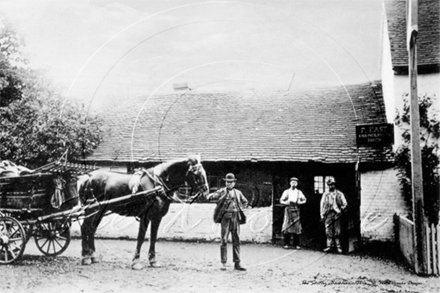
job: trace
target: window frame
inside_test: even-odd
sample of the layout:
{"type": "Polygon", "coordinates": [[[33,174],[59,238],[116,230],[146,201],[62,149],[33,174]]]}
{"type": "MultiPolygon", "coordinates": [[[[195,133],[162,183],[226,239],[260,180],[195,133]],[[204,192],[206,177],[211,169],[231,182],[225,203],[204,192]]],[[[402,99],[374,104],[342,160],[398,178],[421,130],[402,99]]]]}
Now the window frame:
{"type": "Polygon", "coordinates": [[[315,194],[324,194],[327,190],[328,192],[328,187],[326,183],[330,178],[334,178],[334,176],[332,175],[316,175],[312,178],[314,178],[313,182],[314,182],[314,189],[315,194]],[[318,183],[318,187],[317,185],[318,183]],[[322,193],[321,191],[322,189],[322,193]]]}

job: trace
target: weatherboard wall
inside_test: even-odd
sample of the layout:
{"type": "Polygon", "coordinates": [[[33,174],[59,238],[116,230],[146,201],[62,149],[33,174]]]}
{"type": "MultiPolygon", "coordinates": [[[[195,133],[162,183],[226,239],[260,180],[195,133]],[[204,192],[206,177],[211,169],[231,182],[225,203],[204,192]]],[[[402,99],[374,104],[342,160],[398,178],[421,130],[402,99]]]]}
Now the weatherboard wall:
{"type": "MultiPolygon", "coordinates": [[[[220,225],[213,222],[213,216],[215,204],[184,204],[177,203],[171,204],[169,212],[162,220],[158,234],[158,239],[192,241],[220,241],[220,225]]],[[[240,240],[244,242],[269,243],[272,241],[272,207],[246,209],[245,211],[248,220],[246,224],[240,226],[240,240]]],[[[114,214],[104,218],[97,230],[96,237],[111,238],[136,239],[138,231],[139,224],[134,217],[124,217],[114,214]]],[[[72,235],[80,237],[80,229],[81,221],[74,223],[72,227],[72,235]]],[[[148,229],[147,234],[147,239],[151,238],[148,229]]]]}

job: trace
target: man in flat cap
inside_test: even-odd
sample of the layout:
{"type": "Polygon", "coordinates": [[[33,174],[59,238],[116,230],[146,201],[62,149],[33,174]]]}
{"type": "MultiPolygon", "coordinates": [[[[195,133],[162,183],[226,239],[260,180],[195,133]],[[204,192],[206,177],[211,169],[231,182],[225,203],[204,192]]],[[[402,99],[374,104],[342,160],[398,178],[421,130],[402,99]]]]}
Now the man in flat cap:
{"type": "Polygon", "coordinates": [[[325,223],[326,243],[327,245],[323,252],[329,252],[333,247],[333,241],[336,245],[337,252],[342,254],[342,249],[340,240],[341,228],[341,214],[347,207],[347,203],[344,194],[340,191],[336,189],[336,182],[333,178],[329,178],[327,184],[330,190],[323,194],[320,205],[320,212],[321,220],[325,223]]]}
{"type": "Polygon", "coordinates": [[[284,248],[286,249],[291,248],[290,243],[290,236],[293,235],[293,247],[299,250],[299,237],[302,232],[302,226],[300,220],[300,205],[306,203],[306,198],[302,192],[297,188],[298,180],[295,176],[290,179],[290,188],[284,191],[280,199],[280,203],[286,206],[284,212],[284,219],[282,227],[282,231],[284,239],[284,248]]]}
{"type": "Polygon", "coordinates": [[[221,223],[221,245],[220,249],[221,255],[222,270],[226,270],[227,256],[227,242],[230,233],[232,235],[233,255],[233,262],[235,263],[234,270],[245,271],[246,269],[241,266],[240,261],[240,238],[239,240],[240,211],[247,207],[248,201],[240,191],[234,188],[236,181],[234,174],[228,173],[224,179],[226,187],[222,188],[215,192],[207,195],[207,200],[218,199],[217,206],[214,212],[214,223],[221,223]]]}

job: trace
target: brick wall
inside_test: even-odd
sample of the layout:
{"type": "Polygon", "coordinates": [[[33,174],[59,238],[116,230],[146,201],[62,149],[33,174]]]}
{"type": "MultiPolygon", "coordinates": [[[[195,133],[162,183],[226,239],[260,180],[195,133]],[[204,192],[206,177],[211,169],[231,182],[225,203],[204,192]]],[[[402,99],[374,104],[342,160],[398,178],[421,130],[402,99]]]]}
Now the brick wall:
{"type": "MultiPolygon", "coordinates": [[[[171,204],[169,212],[162,220],[159,231],[158,237],[163,239],[172,240],[209,241],[220,241],[220,225],[213,223],[213,215],[215,204],[171,204]]],[[[247,224],[241,225],[240,238],[241,242],[269,243],[272,239],[272,207],[263,207],[244,210],[247,217],[247,224]]],[[[132,217],[122,217],[114,214],[104,217],[96,233],[96,237],[137,239],[139,223],[132,217]]],[[[72,228],[72,235],[76,236],[80,236],[80,222],[75,222],[72,228]]],[[[149,238],[149,229],[147,232],[147,238],[149,238]]]]}
{"type": "Polygon", "coordinates": [[[393,214],[406,215],[407,213],[401,193],[396,170],[392,169],[388,169],[383,171],[370,171],[361,174],[361,236],[373,240],[379,240],[383,241],[394,240],[393,219],[393,214]]]}

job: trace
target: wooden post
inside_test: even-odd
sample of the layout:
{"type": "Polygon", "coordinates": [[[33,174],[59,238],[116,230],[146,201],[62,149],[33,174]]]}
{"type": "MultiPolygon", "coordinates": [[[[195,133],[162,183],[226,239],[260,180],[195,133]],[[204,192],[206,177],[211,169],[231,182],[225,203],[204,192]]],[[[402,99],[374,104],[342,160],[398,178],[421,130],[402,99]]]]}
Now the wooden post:
{"type": "Polygon", "coordinates": [[[411,141],[411,162],[412,176],[411,180],[412,186],[413,212],[414,223],[415,265],[415,270],[417,274],[427,274],[427,254],[426,231],[425,226],[426,221],[424,211],[423,187],[422,166],[422,161],[420,145],[420,120],[418,99],[417,86],[417,35],[418,31],[417,20],[417,16],[418,9],[416,0],[407,0],[407,18],[408,34],[407,36],[409,55],[408,61],[410,85],[410,109],[411,141]]]}

